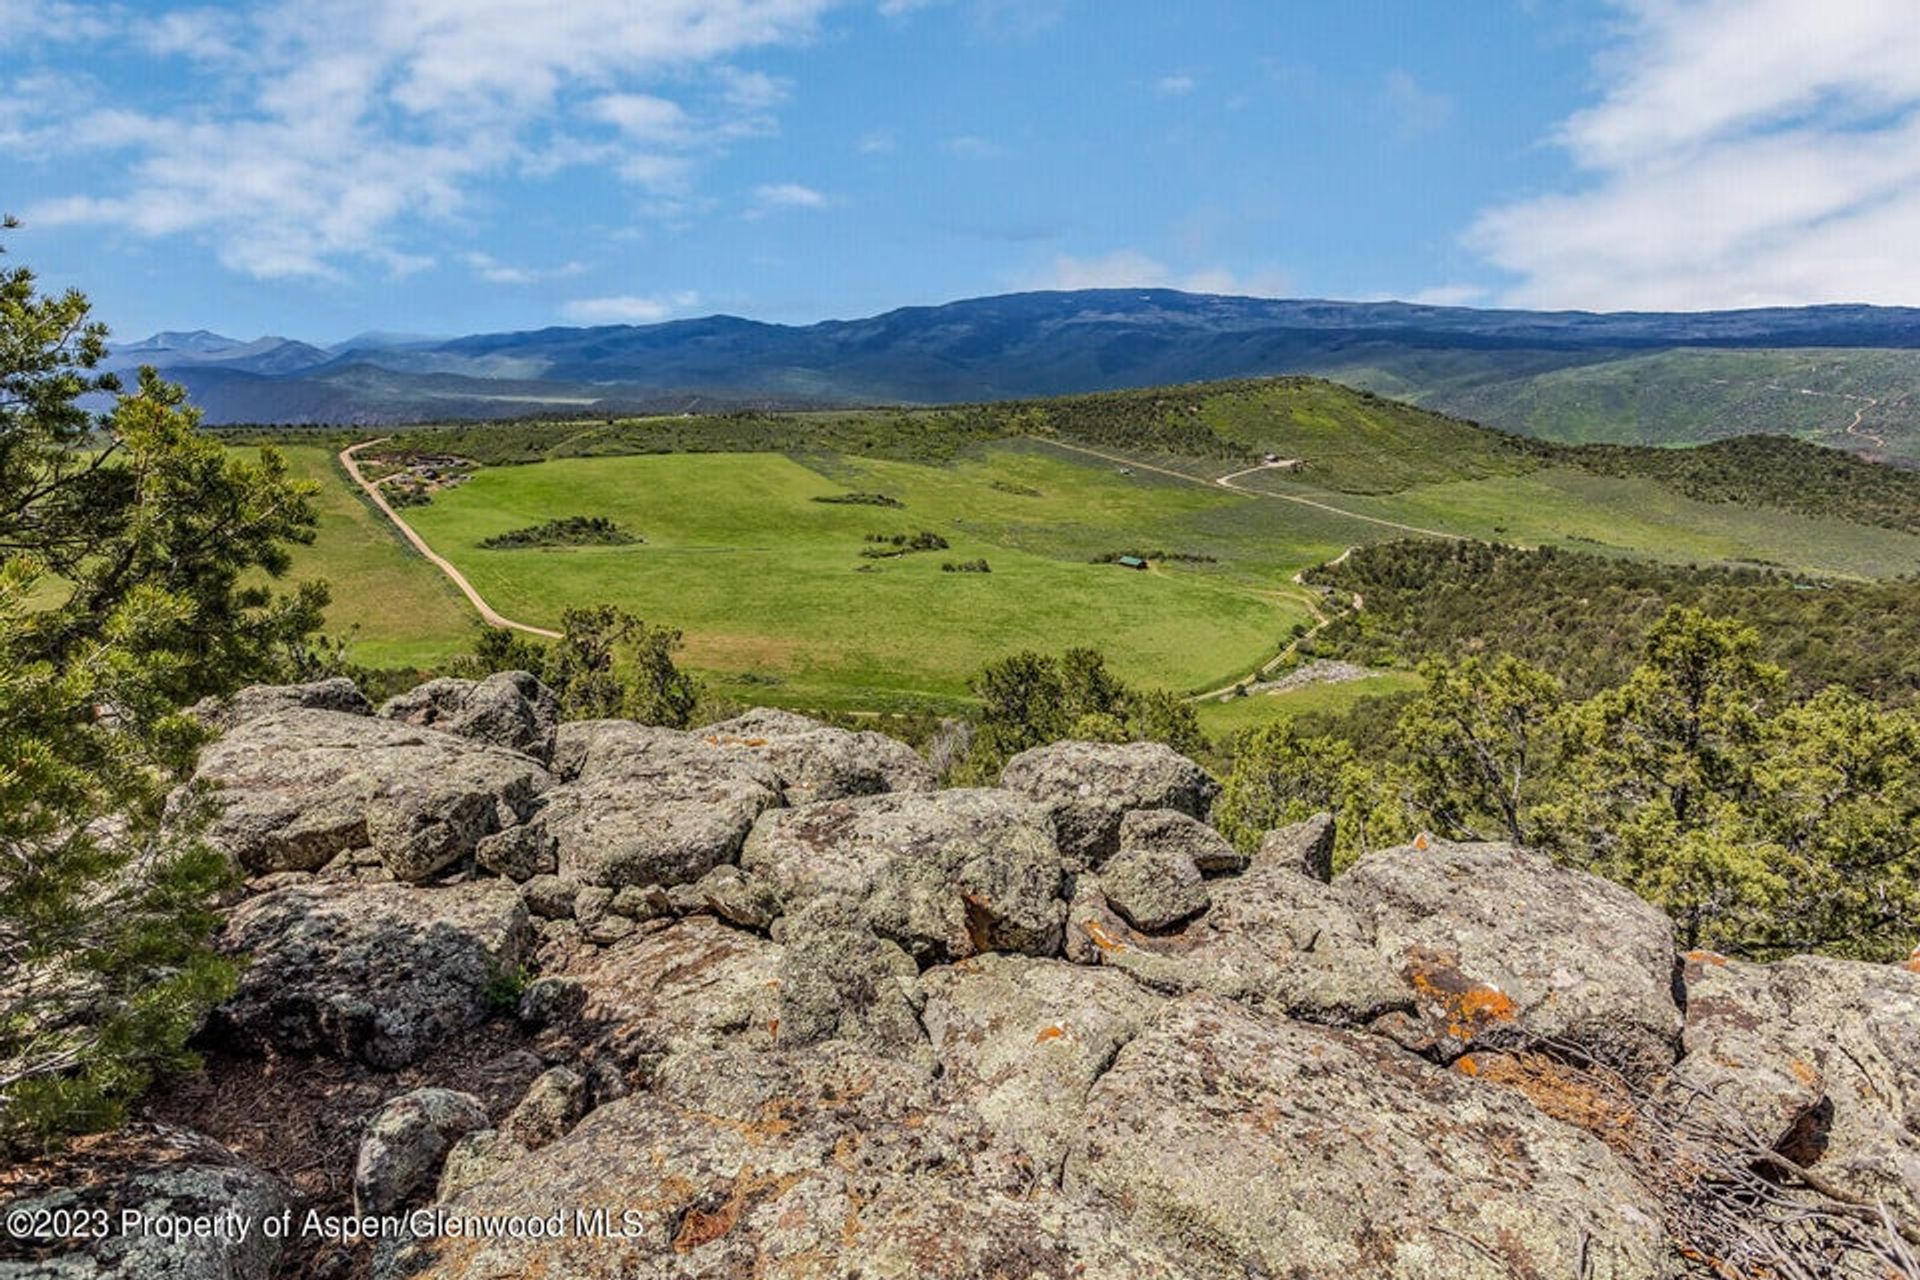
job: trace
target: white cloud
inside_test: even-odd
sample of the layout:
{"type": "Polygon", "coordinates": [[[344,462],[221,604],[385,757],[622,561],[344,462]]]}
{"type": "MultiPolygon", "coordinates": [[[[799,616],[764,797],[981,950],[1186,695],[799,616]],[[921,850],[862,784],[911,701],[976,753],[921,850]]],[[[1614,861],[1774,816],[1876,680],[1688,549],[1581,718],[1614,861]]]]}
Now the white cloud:
{"type": "Polygon", "coordinates": [[[643,296],[625,295],[579,299],[566,303],[561,310],[565,318],[576,323],[590,325],[656,323],[676,314],[683,313],[698,304],[699,294],[689,291],[665,295],[643,296]]]}
{"type": "Polygon", "coordinates": [[[1219,268],[1180,272],[1135,249],[1122,249],[1098,257],[1082,258],[1062,254],[1055,257],[1045,270],[1027,280],[1027,287],[1044,290],[1069,290],[1115,288],[1167,288],[1191,292],[1270,297],[1286,295],[1292,288],[1287,274],[1270,268],[1243,275],[1219,268]]]}
{"type": "Polygon", "coordinates": [[[519,266],[501,262],[486,253],[477,251],[465,254],[462,259],[478,278],[487,283],[505,285],[529,285],[555,280],[577,277],[586,271],[585,264],[575,261],[550,268],[536,268],[519,266]]]}
{"type": "Polygon", "coordinates": [[[1622,44],[1600,63],[1608,83],[1600,102],[1565,121],[1555,137],[1581,171],[1578,187],[1485,210],[1468,234],[1468,244],[1517,278],[1503,299],[1516,305],[1600,308],[1692,309],[1844,301],[1907,303],[1920,301],[1920,191],[1920,25],[1909,0],[1618,0],[1631,24],[1622,44]]]}
{"type": "Polygon", "coordinates": [[[881,154],[893,152],[898,147],[898,135],[893,129],[876,129],[866,133],[856,142],[856,149],[862,154],[881,154]]]}
{"type": "Polygon", "coordinates": [[[755,188],[754,195],[758,203],[764,208],[784,208],[817,210],[827,208],[832,202],[831,198],[818,190],[798,183],[787,182],[775,184],[764,184],[755,188]]]}
{"type": "Polygon", "coordinates": [[[28,35],[100,41],[155,56],[224,61],[189,105],[142,112],[127,102],[42,104],[36,116],[0,128],[11,150],[42,159],[77,145],[125,153],[121,188],[55,197],[22,212],[40,221],[109,223],[148,236],[194,235],[213,245],[226,265],[255,276],[329,276],[356,258],[390,268],[417,223],[460,216],[483,185],[578,164],[601,165],[656,195],[662,208],[683,209],[699,159],[740,138],[771,133],[784,84],[729,60],[761,48],[804,41],[835,0],[574,0],[562,7],[543,0],[332,0],[322,21],[302,0],[266,0],[242,10],[180,7],[153,12],[43,0],[0,0],[0,44],[28,35]]]}
{"type": "Polygon", "coordinates": [[[1430,287],[1419,291],[1402,300],[1416,304],[1445,307],[1470,306],[1483,302],[1489,296],[1489,291],[1485,286],[1466,283],[1452,283],[1430,287]]]}
{"type": "Polygon", "coordinates": [[[1196,81],[1192,76],[1184,74],[1170,74],[1159,78],[1155,83],[1155,91],[1166,96],[1183,96],[1192,92],[1196,87],[1196,81]]]}
{"type": "Polygon", "coordinates": [[[946,145],[951,152],[958,156],[970,158],[991,158],[1002,154],[1002,148],[992,140],[976,135],[967,134],[950,138],[946,145]]]}

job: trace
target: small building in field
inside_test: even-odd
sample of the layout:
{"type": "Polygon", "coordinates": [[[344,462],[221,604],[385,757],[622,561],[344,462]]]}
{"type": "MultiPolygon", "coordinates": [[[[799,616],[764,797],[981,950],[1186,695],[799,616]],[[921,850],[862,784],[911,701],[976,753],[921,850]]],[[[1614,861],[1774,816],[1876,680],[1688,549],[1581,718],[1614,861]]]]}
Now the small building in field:
{"type": "Polygon", "coordinates": [[[1125,568],[1143,571],[1149,567],[1147,560],[1137,556],[1125,555],[1117,558],[1115,563],[1125,568]]]}

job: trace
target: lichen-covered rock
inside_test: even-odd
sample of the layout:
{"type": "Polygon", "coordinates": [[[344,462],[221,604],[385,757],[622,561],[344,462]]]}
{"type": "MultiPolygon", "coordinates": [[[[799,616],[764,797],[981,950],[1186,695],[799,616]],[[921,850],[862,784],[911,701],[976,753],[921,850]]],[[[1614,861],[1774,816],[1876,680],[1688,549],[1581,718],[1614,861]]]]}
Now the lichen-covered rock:
{"type": "Polygon", "coordinates": [[[433,1280],[540,1275],[599,1280],[645,1275],[899,1277],[934,1280],[1122,1275],[1157,1280],[1201,1274],[1186,1266],[1177,1245],[1164,1248],[1134,1232],[1121,1213],[1033,1194],[1032,1173],[975,1120],[941,1115],[924,1072],[828,1043],[797,1053],[709,1052],[677,1056],[664,1066],[657,1089],[601,1106],[565,1137],[453,1195],[444,1206],[451,1215],[543,1216],[605,1210],[613,1225],[604,1232],[570,1230],[554,1238],[386,1242],[375,1275],[433,1280]]]}
{"type": "Polygon", "coordinates": [[[1505,1049],[1552,1040],[1638,1075],[1665,1068],[1675,1058],[1682,1018],[1673,996],[1675,957],[1671,922],[1663,913],[1616,884],[1558,865],[1544,855],[1510,845],[1427,842],[1369,854],[1338,878],[1334,885],[1365,919],[1382,960],[1399,973],[1417,1002],[1416,1016],[1379,1029],[1446,1061],[1469,1049],[1505,1049]]]}
{"type": "Polygon", "coordinates": [[[763,762],[719,751],[692,734],[617,720],[563,724],[556,737],[555,768],[567,781],[550,792],[542,809],[527,825],[556,853],[559,875],[587,884],[608,887],[687,884],[735,858],[750,827],[762,812],[781,803],[781,779],[763,762]]]}
{"type": "Polygon", "coordinates": [[[1684,1056],[1675,1072],[1680,1101],[1695,1119],[1731,1134],[1749,1133],[1870,1202],[1882,1201],[1910,1220],[1920,1221],[1920,974],[1905,968],[1806,955],[1763,966],[1696,952],[1688,956],[1684,972],[1687,999],[1684,1056]]]}
{"type": "Polygon", "coordinates": [[[873,935],[856,904],[838,898],[817,898],[784,922],[780,977],[777,1040],[782,1045],[800,1045],[838,1039],[882,1053],[923,1060],[931,1058],[919,1020],[918,966],[896,943],[873,935]]]}
{"type": "Polygon", "coordinates": [[[1124,847],[1101,868],[1100,881],[1109,903],[1138,930],[1160,932],[1181,923],[1206,910],[1211,900],[1199,868],[1186,853],[1176,848],[1124,847]]]}
{"type": "Polygon", "coordinates": [[[532,937],[524,904],[514,888],[495,882],[433,889],[325,884],[289,887],[245,901],[231,914],[220,941],[225,950],[250,955],[235,994],[213,1013],[214,1034],[245,1048],[331,1054],[391,1070],[410,1064],[446,1036],[477,1024],[489,1014],[502,977],[524,964],[532,937]]]}
{"type": "Polygon", "coordinates": [[[587,1081],[577,1073],[564,1067],[553,1067],[539,1075],[532,1083],[523,1097],[499,1127],[501,1135],[527,1150],[535,1150],[565,1135],[587,1110],[589,1099],[587,1081]]]}
{"type": "Polygon", "coordinates": [[[389,700],[378,709],[378,716],[421,727],[429,727],[528,755],[545,764],[551,760],[560,710],[558,697],[532,674],[522,671],[499,672],[477,681],[449,677],[431,680],[389,700]]]}
{"type": "Polygon", "coordinates": [[[195,780],[210,786],[223,809],[209,831],[209,840],[250,872],[317,869],[345,851],[370,846],[396,879],[417,882],[472,854],[482,839],[522,821],[552,781],[546,771],[527,757],[451,735],[362,715],[292,706],[242,720],[203,751],[195,780]]]}
{"type": "Polygon", "coordinates": [[[488,1117],[481,1100],[470,1094],[437,1087],[416,1089],[387,1101],[372,1118],[358,1149],[354,1172],[354,1201],[357,1214],[387,1214],[401,1208],[436,1183],[447,1151],[465,1134],[487,1127],[488,1117]]]}
{"type": "Polygon", "coordinates": [[[1200,766],[1160,744],[1143,742],[1126,744],[1062,742],[1025,751],[1007,762],[1000,785],[1039,803],[1053,817],[1062,853],[1084,865],[1096,867],[1117,849],[1121,821],[1132,810],[1173,810],[1204,820],[1220,787],[1200,766]]]}
{"type": "Polygon", "coordinates": [[[1187,814],[1176,810],[1131,810],[1124,815],[1119,829],[1118,848],[1121,853],[1138,849],[1182,854],[1203,873],[1213,874],[1242,871],[1250,861],[1215,830],[1187,814]]]}
{"type": "Polygon", "coordinates": [[[1117,968],[1158,991],[1172,994],[1203,990],[1314,1022],[1353,1027],[1365,1026],[1384,1015],[1412,1010],[1412,999],[1402,979],[1375,951],[1371,927],[1336,890],[1299,872],[1287,860],[1257,861],[1245,874],[1209,882],[1209,910],[1177,932],[1156,936],[1135,931],[1110,908],[1103,893],[1077,895],[1069,916],[1068,935],[1078,943],[1069,954],[1078,961],[1117,968]]]}
{"type": "Polygon", "coordinates": [[[1322,813],[1297,823],[1266,832],[1263,837],[1257,857],[1259,862],[1282,865],[1324,883],[1332,880],[1336,829],[1332,814],[1322,813]]]}
{"type": "Polygon", "coordinates": [[[927,1002],[922,1016],[936,1056],[945,1069],[941,1090],[980,1114],[1003,1138],[1018,1146],[1049,1179],[1055,1181],[1080,1121],[1088,1089],[1162,1001],[1121,973],[1084,968],[1054,960],[989,955],[930,970],[921,978],[927,1002]]]}
{"type": "Polygon", "coordinates": [[[849,797],[903,791],[933,791],[938,785],[932,769],[907,745],[880,733],[845,731],[790,712],[760,708],[696,732],[698,737],[718,751],[767,763],[781,780],[787,804],[796,806],[849,797]]]}
{"type": "Polygon", "coordinates": [[[187,713],[213,729],[228,730],[237,725],[278,711],[304,708],[367,716],[373,714],[373,707],[352,681],[344,677],[333,678],[300,684],[278,686],[260,685],[248,686],[227,697],[209,697],[191,707],[187,713]]]}
{"type": "Polygon", "coordinates": [[[575,1020],[582,1034],[595,1038],[583,1056],[589,1061],[603,1059],[622,1071],[641,1079],[668,1053],[711,1046],[738,1039],[757,1047],[770,1047],[778,1028],[782,946],[706,917],[693,917],[661,927],[659,923],[599,952],[568,976],[585,990],[583,1008],[575,1020]]]}
{"type": "Polygon", "coordinates": [[[1302,1280],[1350,1280],[1355,1276],[1508,1280],[1514,1275],[1648,1280],[1669,1275],[1659,1208],[1599,1141],[1541,1115],[1518,1096],[1435,1067],[1376,1039],[1261,1017],[1202,993],[1167,1005],[1123,1049],[1093,1087],[1064,1175],[1067,1190],[1123,1209],[1144,1229],[1189,1247],[1208,1274],[1285,1276],[1302,1280]]]}
{"type": "Polygon", "coordinates": [[[823,895],[859,902],[873,931],[902,945],[920,964],[951,960],[990,950],[1052,955],[1060,947],[1064,884],[1061,858],[1045,815],[1031,803],[1002,791],[961,789],[932,793],[898,793],[836,801],[767,813],[754,827],[741,853],[741,869],[771,884],[790,912],[823,895]]]}
{"type": "Polygon", "coordinates": [[[0,1238],[0,1279],[22,1280],[271,1280],[285,1243],[268,1235],[260,1224],[290,1208],[290,1198],[278,1182],[204,1136],[165,1126],[137,1125],[72,1157],[44,1176],[33,1167],[14,1167],[0,1199],[0,1218],[58,1212],[105,1213],[109,1230],[90,1237],[39,1238],[13,1228],[0,1238]],[[202,1219],[220,1227],[202,1234],[121,1231],[122,1213],[156,1224],[175,1218],[202,1219]],[[24,1253],[37,1261],[7,1261],[24,1253]]]}

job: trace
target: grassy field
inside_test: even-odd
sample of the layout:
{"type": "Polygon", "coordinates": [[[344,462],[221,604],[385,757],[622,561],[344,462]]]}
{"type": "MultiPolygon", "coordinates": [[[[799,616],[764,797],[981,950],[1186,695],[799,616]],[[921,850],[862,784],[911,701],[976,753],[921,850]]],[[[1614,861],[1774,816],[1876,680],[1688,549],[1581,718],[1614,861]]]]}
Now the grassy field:
{"type": "Polygon", "coordinates": [[[477,621],[470,607],[442,574],[404,544],[389,524],[360,496],[337,466],[332,448],[279,446],[297,475],[320,484],[318,537],[312,546],[295,548],[289,580],[320,578],[328,581],[333,599],[327,615],[331,630],[352,636],[352,658],[370,666],[427,668],[470,646],[477,621]]]}
{"type": "Polygon", "coordinates": [[[1220,683],[1255,667],[1309,611],[1291,573],[1340,551],[1348,522],[1269,506],[1171,479],[1116,476],[1113,470],[1010,446],[943,468],[901,462],[843,459],[806,466],[777,454],[676,455],[572,460],[489,470],[408,517],[438,550],[458,564],[495,607],[517,619],[551,626],[564,606],[609,601],[687,632],[686,661],[744,696],[810,706],[884,708],[954,701],[973,670],[1007,651],[1097,645],[1124,677],[1182,689],[1220,683]],[[566,514],[607,516],[646,540],[641,546],[486,551],[482,539],[566,514]],[[937,532],[950,547],[883,560],[864,558],[866,535],[937,532]],[[1162,562],[1145,574],[1090,561],[1101,554],[1134,549],[1178,551],[1214,562],[1162,562]],[[900,509],[813,501],[846,492],[884,493],[903,503],[900,509]],[[987,560],[990,574],[943,573],[943,562],[987,560]]]}
{"type": "MultiPolygon", "coordinates": [[[[1739,501],[1699,502],[1640,474],[1596,475],[1469,426],[1320,382],[1283,380],[953,409],[635,420],[616,424],[500,424],[418,433],[417,447],[455,452],[491,464],[406,518],[506,616],[551,627],[567,606],[611,603],[686,633],[684,662],[740,701],[847,710],[952,709],[981,665],[1013,650],[1095,645],[1125,679],[1194,693],[1237,681],[1273,655],[1314,610],[1293,575],[1354,545],[1408,536],[1407,526],[1449,535],[1678,562],[1766,564],[1821,578],[1888,577],[1920,571],[1920,536],[1739,501]],[[634,545],[484,549],[484,539],[574,516],[606,518],[645,540],[634,545]],[[868,537],[937,533],[949,546],[890,559],[867,558],[868,537]],[[1212,483],[1265,451],[1305,460],[1304,469],[1245,475],[1240,493],[1212,483]],[[851,492],[890,494],[898,508],[815,501],[851,492]],[[1152,557],[1145,574],[1095,562],[1124,552],[1152,557]],[[984,560],[990,574],[942,572],[942,563],[984,560]]],[[[406,547],[345,482],[327,446],[289,447],[296,468],[323,483],[321,540],[297,557],[296,572],[334,584],[333,626],[353,630],[353,658],[370,665],[427,667],[470,645],[476,621],[445,579],[406,547]]],[[[1365,694],[1345,687],[1207,708],[1221,727],[1365,694]]]]}
{"type": "Polygon", "coordinates": [[[1364,699],[1414,691],[1422,686],[1420,678],[1411,672],[1387,671],[1360,680],[1305,685],[1294,689],[1225,700],[1207,699],[1195,707],[1202,727],[1211,738],[1221,740],[1241,732],[1291,720],[1308,712],[1343,713],[1364,699]]]}

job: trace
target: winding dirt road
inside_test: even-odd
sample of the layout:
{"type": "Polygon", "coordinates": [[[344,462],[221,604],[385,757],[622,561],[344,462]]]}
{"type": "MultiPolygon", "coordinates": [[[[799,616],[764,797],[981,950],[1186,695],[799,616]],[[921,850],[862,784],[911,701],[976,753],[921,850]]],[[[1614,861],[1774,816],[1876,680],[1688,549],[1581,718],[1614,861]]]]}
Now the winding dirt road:
{"type": "Polygon", "coordinates": [[[508,618],[493,608],[462,573],[453,564],[437,553],[391,506],[377,484],[366,479],[360,469],[356,455],[362,450],[385,441],[389,437],[380,437],[349,446],[338,455],[341,466],[375,506],[422,556],[447,576],[475,608],[484,623],[492,627],[515,630],[548,638],[561,638],[561,633],[508,618]]]}

